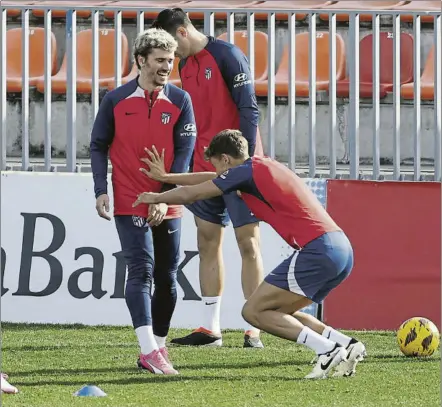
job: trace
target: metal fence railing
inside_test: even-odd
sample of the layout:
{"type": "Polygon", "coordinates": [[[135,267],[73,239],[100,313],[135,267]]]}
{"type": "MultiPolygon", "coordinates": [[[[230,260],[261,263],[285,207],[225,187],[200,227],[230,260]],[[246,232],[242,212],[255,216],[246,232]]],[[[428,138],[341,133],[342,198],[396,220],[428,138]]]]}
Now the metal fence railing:
{"type": "MultiPolygon", "coordinates": [[[[328,92],[328,154],[326,169],[327,177],[336,178],[343,170],[350,179],[360,179],[360,67],[361,14],[372,14],[371,33],[373,37],[372,48],[373,95],[371,99],[372,115],[372,132],[371,179],[381,179],[383,170],[380,146],[381,140],[381,65],[384,61],[380,59],[381,34],[384,30],[380,20],[386,16],[391,16],[393,25],[386,29],[389,33],[388,37],[393,43],[393,82],[390,96],[392,131],[392,158],[390,166],[392,180],[403,179],[403,167],[401,163],[402,121],[401,106],[404,102],[401,96],[401,34],[404,30],[400,19],[403,14],[412,15],[414,97],[409,103],[414,115],[412,134],[413,155],[412,159],[413,167],[407,168],[414,180],[422,180],[421,146],[422,142],[422,122],[421,81],[422,69],[425,63],[421,58],[422,36],[421,16],[429,16],[434,20],[431,28],[425,28],[427,37],[431,34],[431,45],[434,49],[434,98],[430,103],[432,110],[434,154],[431,166],[424,171],[434,180],[441,181],[441,114],[442,100],[441,55],[441,12],[351,10],[267,10],[249,9],[216,9],[204,10],[204,32],[211,35],[215,35],[215,13],[220,12],[227,13],[226,25],[228,41],[234,42],[235,14],[246,14],[248,46],[247,54],[254,74],[256,44],[254,33],[256,28],[255,13],[267,13],[268,17],[265,26],[260,22],[259,29],[268,34],[268,68],[266,130],[266,154],[273,157],[277,155],[277,140],[286,147],[288,166],[294,170],[298,169],[296,143],[298,137],[297,122],[298,97],[296,92],[297,68],[297,49],[296,35],[302,31],[309,33],[308,89],[309,97],[300,102],[308,104],[308,162],[306,170],[311,178],[320,175],[317,161],[318,105],[317,91],[318,85],[316,72],[319,67],[316,55],[317,38],[328,32],[329,77],[328,92]],[[349,14],[346,43],[347,75],[349,79],[348,120],[346,135],[348,142],[348,165],[342,169],[338,164],[337,145],[340,129],[337,114],[340,103],[337,94],[337,34],[340,29],[336,17],[340,14],[349,14]],[[277,133],[277,115],[276,80],[277,68],[276,51],[278,22],[275,14],[287,13],[288,17],[287,27],[289,60],[287,82],[287,135],[277,133]],[[307,13],[307,26],[298,24],[296,20],[296,14],[307,13]],[[328,15],[328,27],[319,18],[320,13],[328,15]]],[[[50,171],[54,168],[51,156],[52,137],[51,124],[53,119],[51,83],[51,37],[53,21],[49,6],[37,5],[28,6],[0,6],[1,30],[0,46],[1,62],[0,66],[1,170],[7,169],[6,134],[8,129],[7,74],[8,59],[6,35],[8,28],[7,10],[12,8],[21,9],[22,51],[21,132],[18,136],[21,141],[21,169],[27,172],[32,166],[30,160],[30,130],[29,39],[31,11],[35,9],[44,10],[44,171],[50,171]]],[[[67,86],[66,97],[66,170],[72,172],[77,171],[77,43],[77,11],[90,10],[91,16],[88,21],[92,30],[92,61],[91,124],[98,110],[100,94],[99,81],[99,45],[100,15],[110,7],[76,7],[59,5],[56,10],[67,10],[66,27],[67,86]]],[[[116,38],[120,38],[123,28],[122,12],[128,10],[137,11],[137,33],[145,28],[144,10],[135,8],[114,10],[113,22],[105,22],[114,26],[116,38]]],[[[121,64],[122,56],[121,41],[115,41],[115,80],[117,85],[121,84],[122,75],[121,64]]],[[[189,12],[202,10],[188,9],[189,12]]]]}

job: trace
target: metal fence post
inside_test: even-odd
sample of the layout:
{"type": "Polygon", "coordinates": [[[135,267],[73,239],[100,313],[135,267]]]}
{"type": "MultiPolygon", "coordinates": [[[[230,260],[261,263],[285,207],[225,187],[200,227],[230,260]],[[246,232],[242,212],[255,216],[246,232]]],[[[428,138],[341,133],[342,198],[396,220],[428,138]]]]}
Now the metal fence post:
{"type": "Polygon", "coordinates": [[[67,139],[66,162],[67,171],[76,173],[76,105],[77,55],[77,37],[76,14],[76,10],[69,10],[67,14],[66,25],[66,45],[67,67],[67,90],[66,94],[67,124],[67,139]]]}

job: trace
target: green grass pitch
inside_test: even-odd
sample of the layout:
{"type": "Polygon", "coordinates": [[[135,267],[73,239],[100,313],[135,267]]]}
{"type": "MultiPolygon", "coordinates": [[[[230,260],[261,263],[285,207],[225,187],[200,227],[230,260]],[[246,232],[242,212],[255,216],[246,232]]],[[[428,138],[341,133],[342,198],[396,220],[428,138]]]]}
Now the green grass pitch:
{"type": "MultiPolygon", "coordinates": [[[[357,375],[351,378],[308,381],[302,379],[311,369],[309,362],[315,355],[301,346],[263,334],[264,349],[242,349],[242,332],[225,331],[223,348],[170,348],[171,357],[181,376],[165,377],[137,371],[136,363],[138,349],[132,328],[31,325],[4,324],[2,326],[2,370],[10,375],[10,382],[20,389],[19,395],[2,395],[2,405],[8,407],[66,406],[153,407],[274,407],[285,406],[308,407],[388,407],[392,406],[435,407],[441,405],[440,390],[440,355],[439,350],[433,357],[424,359],[407,358],[401,355],[393,332],[351,332],[367,345],[368,358],[358,365],[357,375]],[[86,384],[97,385],[109,395],[104,398],[73,397],[73,393],[86,384]]],[[[173,330],[169,337],[181,336],[185,331],[173,330]]]]}

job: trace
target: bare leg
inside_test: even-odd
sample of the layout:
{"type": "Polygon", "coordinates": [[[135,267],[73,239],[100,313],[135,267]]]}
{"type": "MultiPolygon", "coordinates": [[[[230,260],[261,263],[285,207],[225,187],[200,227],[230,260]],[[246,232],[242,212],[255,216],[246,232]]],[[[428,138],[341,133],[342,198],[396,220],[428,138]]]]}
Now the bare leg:
{"type": "Polygon", "coordinates": [[[338,332],[327,327],[314,317],[298,311],[310,304],[311,300],[298,294],[279,288],[264,281],[247,302],[243,309],[243,317],[254,326],[276,336],[302,344],[315,351],[318,356],[318,360],[312,372],[305,377],[310,379],[325,378],[331,370],[338,366],[342,368],[336,374],[340,376],[352,375],[356,364],[365,354],[365,349],[361,343],[358,349],[359,355],[355,360],[347,360],[347,351],[339,342],[321,335],[320,331],[327,329],[338,332]]]}
{"type": "Polygon", "coordinates": [[[195,217],[195,221],[197,226],[197,234],[199,255],[200,259],[199,272],[200,284],[201,292],[204,297],[212,297],[221,296],[224,288],[224,265],[222,253],[222,243],[224,235],[224,230],[222,226],[217,224],[211,223],[195,217]]]}
{"type": "Polygon", "coordinates": [[[221,298],[224,286],[224,266],[222,252],[222,245],[224,233],[224,229],[221,225],[205,221],[195,216],[195,222],[197,226],[197,237],[200,262],[199,269],[200,286],[202,297],[202,305],[200,319],[201,325],[191,333],[183,337],[171,339],[171,343],[179,345],[194,346],[222,346],[222,340],[220,322],[220,318],[221,298]]]}
{"type": "MultiPolygon", "coordinates": [[[[260,239],[259,222],[250,224],[235,228],[235,233],[242,260],[241,280],[244,298],[246,300],[254,293],[263,280],[263,263],[260,248],[260,239]]],[[[260,330],[245,322],[244,326],[245,338],[244,347],[262,348],[263,344],[259,338],[260,334],[260,330]]]]}
{"type": "Polygon", "coordinates": [[[245,299],[249,298],[263,281],[263,263],[260,248],[260,239],[259,224],[255,223],[240,227],[235,229],[235,233],[242,260],[242,287],[245,299]]]}
{"type": "Polygon", "coordinates": [[[293,314],[294,317],[304,325],[307,326],[317,333],[322,334],[324,330],[326,327],[326,325],[313,316],[309,314],[299,311],[298,311],[293,314]]]}
{"type": "Polygon", "coordinates": [[[243,309],[243,315],[244,319],[254,326],[276,336],[293,341],[296,341],[300,333],[305,326],[292,315],[298,310],[310,304],[311,300],[294,293],[279,288],[265,282],[263,282],[249,299],[243,309]]]}

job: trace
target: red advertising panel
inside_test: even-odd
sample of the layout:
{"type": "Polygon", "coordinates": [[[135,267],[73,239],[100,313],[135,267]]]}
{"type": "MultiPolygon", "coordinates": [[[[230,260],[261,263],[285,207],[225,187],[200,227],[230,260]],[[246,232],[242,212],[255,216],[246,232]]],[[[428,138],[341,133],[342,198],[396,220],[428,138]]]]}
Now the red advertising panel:
{"type": "Polygon", "coordinates": [[[441,183],[400,182],[337,181],[328,181],[327,208],[330,214],[345,231],[352,243],[355,253],[355,265],[351,276],[327,298],[324,305],[324,321],[336,328],[366,330],[384,329],[388,330],[395,329],[406,319],[417,316],[430,318],[440,329],[441,313],[441,183]]]}

